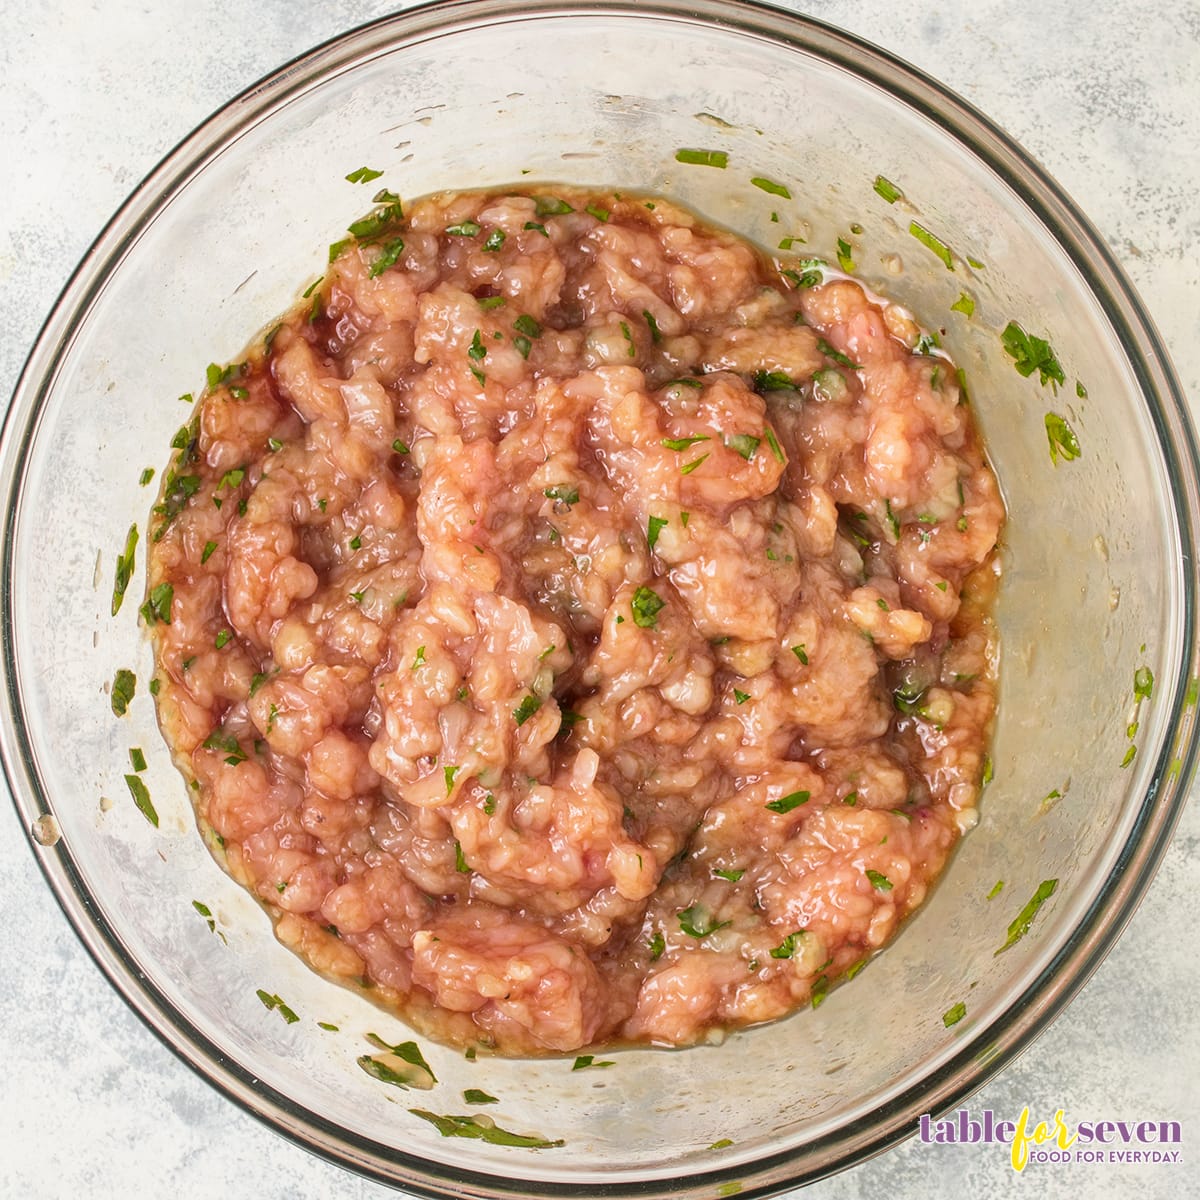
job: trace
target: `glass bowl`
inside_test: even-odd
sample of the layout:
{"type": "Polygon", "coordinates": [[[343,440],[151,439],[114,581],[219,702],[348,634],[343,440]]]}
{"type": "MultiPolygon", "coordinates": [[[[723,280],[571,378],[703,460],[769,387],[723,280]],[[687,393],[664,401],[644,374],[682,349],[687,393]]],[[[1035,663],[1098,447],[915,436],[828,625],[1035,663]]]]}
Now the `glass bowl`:
{"type": "Polygon", "coordinates": [[[230,1097],[307,1147],[362,1173],[436,1196],[705,1196],[772,1193],[836,1170],[913,1132],[920,1115],[956,1106],[1042,1030],[1097,966],[1145,890],[1184,800],[1195,757],[1197,455],[1179,390],[1151,322],[1096,234],[1051,181],[978,113],[909,67],[828,27],[767,8],[707,0],[584,4],[469,0],[406,11],[323,45],[242,94],[176,149],[137,190],[91,249],[42,331],[14,397],[0,453],[7,506],[3,568],[5,704],[0,749],[20,814],[50,885],[88,948],[125,999],[186,1061],[230,1097]],[[997,616],[1003,650],[993,772],[979,817],[929,901],[855,983],[833,990],[820,1008],[689,1051],[619,1050],[609,1071],[572,1073],[570,1060],[472,1060],[421,1039],[438,1086],[403,1094],[358,1070],[369,1032],[395,1043],[409,1036],[401,1022],[310,972],[274,940],[266,914],[211,861],[145,695],[152,657],[133,615],[144,579],[144,542],[124,610],[110,617],[114,560],[152,502],[139,471],[161,463],[187,410],[175,398],[202,388],[205,363],[230,359],[323,271],[324,250],[367,205],[344,175],[366,163],[403,195],[537,179],[664,192],[770,248],[784,226],[825,259],[847,238],[861,277],[935,326],[962,368],[1010,511],[997,616]],[[447,1139],[408,1108],[459,1114],[469,1086],[501,1098],[488,1112],[502,1127],[566,1143],[540,1150],[447,1139]],[[1065,376],[1058,387],[1018,373],[1000,338],[1010,321],[1051,342],[1065,376]],[[131,745],[145,750],[158,828],[138,813],[124,781],[131,745]],[[1079,458],[1051,460],[1045,415],[1064,417],[1079,436],[1079,458]],[[113,718],[107,693],[119,667],[144,681],[126,717],[113,718]],[[679,148],[725,150],[726,170],[677,162],[679,148]],[[1046,897],[1020,941],[998,954],[1035,895],[1046,897]],[[787,182],[790,201],[753,187],[753,175],[787,182]],[[284,998],[296,1023],[265,1007],[258,992],[284,998]],[[972,316],[951,308],[964,292],[975,300],[972,316]],[[942,1016],[962,1002],[966,1015],[948,1028],[942,1016]],[[904,191],[893,204],[880,175],[904,191]]]}

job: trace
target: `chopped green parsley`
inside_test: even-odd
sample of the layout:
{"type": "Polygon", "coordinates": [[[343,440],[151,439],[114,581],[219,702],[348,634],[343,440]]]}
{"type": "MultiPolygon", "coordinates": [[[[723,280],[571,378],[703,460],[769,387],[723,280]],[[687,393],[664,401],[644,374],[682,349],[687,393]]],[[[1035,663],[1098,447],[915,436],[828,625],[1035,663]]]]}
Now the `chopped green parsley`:
{"type": "Polygon", "coordinates": [[[604,1068],[616,1065],[614,1060],[597,1060],[592,1054],[576,1056],[571,1071],[577,1071],[594,1068],[604,1068]]]}
{"type": "Polygon", "coordinates": [[[635,624],[641,628],[652,629],[656,627],[657,615],[665,603],[656,592],[645,586],[641,586],[635,592],[631,601],[631,608],[635,624]]]}
{"type": "Polygon", "coordinates": [[[967,1012],[965,1003],[960,1001],[947,1010],[942,1016],[944,1026],[948,1028],[956,1024],[964,1018],[967,1012]]]}
{"type": "Polygon", "coordinates": [[[135,567],[135,555],[139,537],[137,525],[133,523],[128,531],[123,552],[117,557],[111,606],[111,616],[117,616],[121,606],[135,567]]]}
{"type": "Polygon", "coordinates": [[[124,668],[116,670],[111,690],[110,702],[113,713],[119,717],[125,715],[136,691],[136,677],[133,672],[124,668]]]}
{"type": "Polygon", "coordinates": [[[1028,931],[1041,906],[1054,894],[1058,883],[1058,879],[1050,879],[1040,883],[1033,896],[1009,926],[1006,941],[994,954],[999,955],[1018,942],[1028,931]]]}
{"type": "Polygon", "coordinates": [[[159,828],[159,818],[153,804],[148,790],[144,782],[135,774],[126,774],[124,778],[136,806],[141,813],[155,828],[159,828]]]}
{"type": "Polygon", "coordinates": [[[696,939],[704,939],[720,929],[730,925],[729,921],[717,922],[707,908],[698,903],[681,910],[678,914],[679,925],[683,932],[696,939]]]}
{"type": "Polygon", "coordinates": [[[780,945],[770,950],[770,957],[777,959],[791,959],[794,955],[798,942],[804,935],[805,931],[801,930],[788,934],[780,945]]]}
{"type": "Polygon", "coordinates": [[[514,1134],[482,1119],[464,1115],[440,1115],[416,1108],[408,1110],[414,1115],[433,1124],[442,1136],[449,1137],[478,1139],[490,1144],[520,1147],[531,1149],[543,1149],[560,1147],[565,1144],[562,1139],[550,1140],[539,1137],[514,1134]]]}
{"type": "Polygon", "coordinates": [[[953,258],[949,247],[939,238],[930,231],[915,221],[911,221],[908,232],[936,255],[943,263],[948,270],[953,270],[953,258]]]}
{"type": "Polygon", "coordinates": [[[1065,375],[1048,341],[1028,333],[1015,321],[1010,321],[1001,335],[1001,342],[1006,353],[1013,359],[1016,370],[1024,377],[1029,377],[1037,370],[1041,385],[1051,384],[1053,390],[1057,391],[1057,385],[1065,382],[1065,375]]]}
{"type": "Polygon", "coordinates": [[[1080,457],[1081,449],[1075,432],[1062,416],[1053,412],[1047,412],[1044,419],[1052,464],[1056,465],[1059,457],[1068,462],[1080,457]]]}

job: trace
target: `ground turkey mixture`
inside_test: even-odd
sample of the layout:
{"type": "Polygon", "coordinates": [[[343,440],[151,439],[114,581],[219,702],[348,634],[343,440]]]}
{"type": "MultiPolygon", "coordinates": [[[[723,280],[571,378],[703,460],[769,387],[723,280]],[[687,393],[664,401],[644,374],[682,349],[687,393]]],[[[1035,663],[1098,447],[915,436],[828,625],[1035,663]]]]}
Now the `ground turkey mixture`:
{"type": "Polygon", "coordinates": [[[990,604],[1003,509],[956,372],[904,312],[810,261],[777,261],[661,199],[555,190],[439,195],[405,207],[385,191],[295,311],[233,367],[212,369],[194,424],[182,430],[154,517],[148,617],[156,643],[159,719],[192,786],[202,828],[227,868],[269,908],[280,938],[328,976],[359,984],[435,1038],[517,1054],[565,1052],[607,1040],[683,1045],[812,1004],[886,942],[928,891],[977,804],[995,692],[990,604]]]}

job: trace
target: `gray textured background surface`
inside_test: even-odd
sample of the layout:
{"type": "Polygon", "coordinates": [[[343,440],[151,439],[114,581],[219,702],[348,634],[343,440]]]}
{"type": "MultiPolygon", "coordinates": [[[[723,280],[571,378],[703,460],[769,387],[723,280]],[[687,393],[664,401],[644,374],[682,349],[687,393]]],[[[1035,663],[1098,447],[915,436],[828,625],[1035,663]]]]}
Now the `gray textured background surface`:
{"type": "MultiPolygon", "coordinates": [[[[985,0],[942,6],[915,0],[795,0],[784,5],[842,26],[902,56],[960,92],[1025,145],[1077,200],[1121,260],[1162,331],[1188,394],[1200,405],[1200,5],[1190,0],[985,0]]],[[[398,7],[369,0],[99,0],[3,1],[0,79],[0,403],[5,404],[36,331],[78,259],[114,209],[166,150],[245,84],[325,38],[398,7]]],[[[0,1053],[0,1196],[102,1199],[132,1194],[208,1198],[379,1200],[394,1193],[317,1160],[243,1115],[176,1060],[127,1010],[89,960],[46,889],[6,796],[0,793],[0,1053]]],[[[1031,1166],[1017,1177],[1003,1148],[933,1147],[912,1142],[805,1191],[806,1200],[964,1196],[985,1200],[1029,1193],[1055,1200],[1079,1194],[1135,1200],[1200,1195],[1200,1028],[1194,914],[1200,887],[1200,810],[1191,805],[1150,893],[1114,951],[1060,1021],[970,1104],[1012,1120],[1027,1103],[1036,1117],[1064,1107],[1072,1119],[1181,1120],[1184,1164],[1031,1166]]]]}

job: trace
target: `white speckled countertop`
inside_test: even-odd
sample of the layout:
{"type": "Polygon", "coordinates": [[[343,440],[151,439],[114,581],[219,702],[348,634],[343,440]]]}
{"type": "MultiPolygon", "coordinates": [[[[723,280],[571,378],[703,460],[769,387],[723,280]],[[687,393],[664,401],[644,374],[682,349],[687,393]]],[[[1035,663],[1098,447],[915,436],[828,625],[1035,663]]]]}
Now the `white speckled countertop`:
{"type": "MultiPolygon", "coordinates": [[[[937,5],[924,0],[793,0],[782,5],[842,26],[907,59],[961,93],[1024,144],[1079,202],[1125,267],[1162,331],[1188,395],[1200,404],[1200,4],[1195,0],[989,0],[937,5]]],[[[6,405],[38,328],[80,256],[127,194],[168,149],[245,84],[320,41],[398,7],[378,0],[70,0],[7,2],[0,51],[0,195],[0,404],[6,405]]],[[[0,995],[0,1197],[100,1200],[135,1195],[272,1200],[342,1197],[371,1200],[397,1194],[311,1157],[241,1112],[180,1063],[125,1007],[86,955],[46,888],[6,794],[0,795],[0,958],[5,970],[0,995]]],[[[1199,971],[1192,920],[1200,883],[1200,808],[1188,809],[1155,882],[1119,944],[1060,1020],[969,1104],[1013,1120],[1025,1105],[1046,1118],[1061,1106],[1077,1119],[1176,1120],[1183,1126],[1183,1164],[1042,1164],[1016,1176],[1002,1147],[930,1146],[913,1141],[805,1191],[816,1200],[965,1196],[986,1200],[1034,1192],[1045,1200],[1087,1195],[1132,1200],[1200,1195],[1200,1087],[1199,971]]]]}

